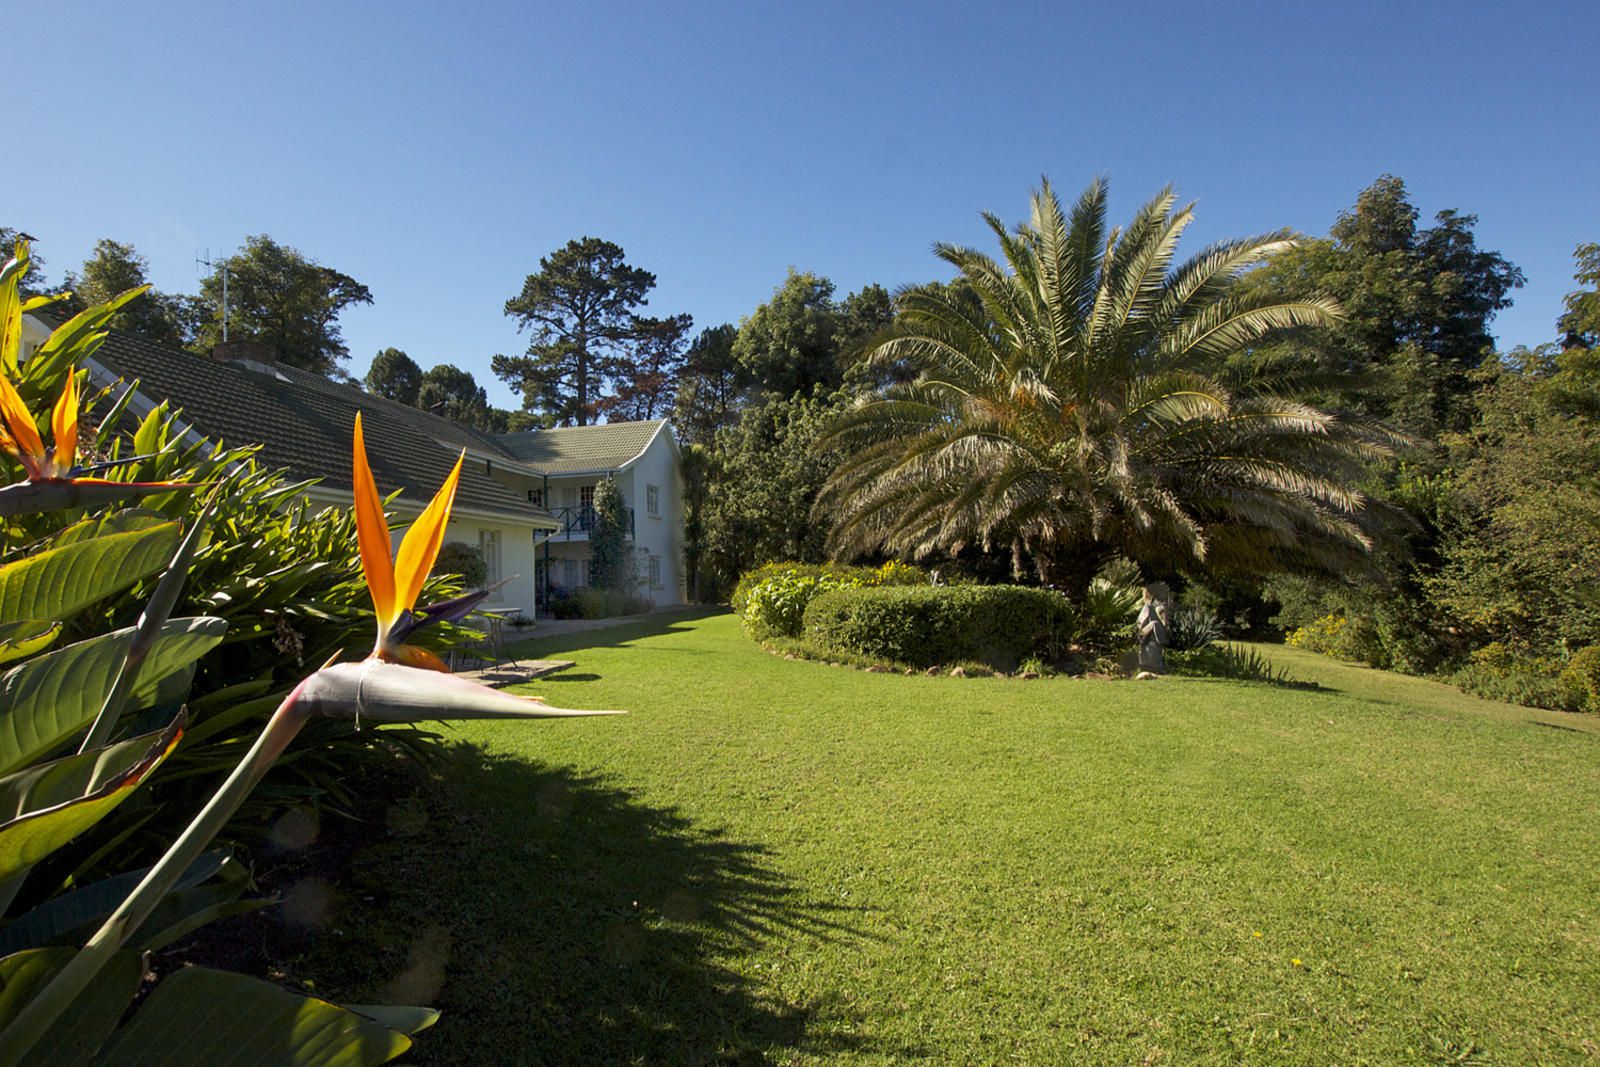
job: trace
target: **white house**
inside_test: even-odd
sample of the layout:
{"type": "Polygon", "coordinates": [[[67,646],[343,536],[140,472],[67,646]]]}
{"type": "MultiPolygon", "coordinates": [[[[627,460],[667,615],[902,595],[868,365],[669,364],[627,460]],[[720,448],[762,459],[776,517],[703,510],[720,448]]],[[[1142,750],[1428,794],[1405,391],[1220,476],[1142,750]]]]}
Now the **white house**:
{"type": "MultiPolygon", "coordinates": [[[[210,359],[113,330],[86,366],[96,387],[137,381],[129,412],[140,417],[163,400],[180,411],[190,433],[229,445],[258,444],[260,461],[297,479],[318,479],[306,494],[315,502],[349,508],[352,498],[351,435],[356,413],[361,412],[371,466],[381,493],[400,492],[389,506],[398,516],[397,529],[423,509],[463,450],[467,454],[446,539],[477,546],[483,553],[491,582],[511,579],[486,606],[530,615],[545,609],[550,593],[587,585],[593,487],[606,475],[615,476],[635,520],[630,540],[637,554],[640,590],[662,607],[684,603],[682,483],[676,445],[664,420],[492,435],[305,371],[277,364],[262,346],[238,342],[219,347],[210,359]]],[[[24,354],[42,342],[58,322],[47,310],[24,318],[24,354]]]]}
{"type": "Polygon", "coordinates": [[[529,501],[542,506],[561,522],[560,529],[542,542],[535,573],[541,597],[588,586],[593,558],[588,539],[594,523],[593,497],[601,478],[614,477],[629,514],[629,534],[641,590],[660,606],[684,603],[686,586],[683,562],[683,492],[680,455],[669,425],[664,419],[543,430],[497,436],[496,440],[517,461],[544,474],[537,483],[525,483],[529,501]]]}

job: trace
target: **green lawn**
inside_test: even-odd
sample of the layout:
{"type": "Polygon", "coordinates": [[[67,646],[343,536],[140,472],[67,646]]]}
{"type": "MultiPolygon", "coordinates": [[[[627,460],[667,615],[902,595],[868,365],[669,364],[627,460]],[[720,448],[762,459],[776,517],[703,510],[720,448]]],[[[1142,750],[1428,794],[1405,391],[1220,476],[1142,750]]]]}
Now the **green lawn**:
{"type": "Polygon", "coordinates": [[[872,674],[768,656],[744,638],[731,615],[683,615],[528,647],[577,662],[533,688],[561,705],[631,709],[622,719],[471,726],[439,796],[396,804],[388,835],[341,887],[337,949],[320,953],[337,993],[434,998],[446,1015],[413,1054],[416,1063],[812,1062],[1047,1063],[1591,1063],[1600,1058],[1600,740],[1595,721],[1490,704],[1441,686],[1272,649],[1295,675],[1330,686],[1318,692],[1206,680],[1135,682],[931,678],[872,674]],[[386,982],[348,989],[362,972],[386,982]]]}

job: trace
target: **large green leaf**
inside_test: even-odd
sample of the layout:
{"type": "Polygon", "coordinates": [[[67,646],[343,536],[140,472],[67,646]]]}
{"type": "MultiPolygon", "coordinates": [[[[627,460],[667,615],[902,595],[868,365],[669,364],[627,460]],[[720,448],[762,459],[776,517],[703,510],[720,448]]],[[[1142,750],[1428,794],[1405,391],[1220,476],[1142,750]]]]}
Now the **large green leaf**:
{"type": "Polygon", "coordinates": [[[112,1040],[102,1061],[120,1067],[364,1067],[386,1063],[411,1047],[410,1037],[337,1005],[292,993],[255,978],[194,966],[177,972],[162,981],[131,1020],[112,1040]]]}
{"type": "Polygon", "coordinates": [[[0,567],[0,619],[61,620],[161,569],[171,557],[179,538],[179,523],[175,522],[121,532],[46,550],[0,567]]]}
{"type": "Polygon", "coordinates": [[[41,764],[0,779],[0,881],[25,870],[90,827],[128,797],[171,752],[181,731],[181,715],[164,731],[135,738],[104,748],[41,764]]]}
{"type": "MultiPolygon", "coordinates": [[[[126,654],[135,630],[130,627],[61,648],[26,661],[0,677],[0,773],[11,772],[54,749],[93,721],[126,654]]],[[[225,620],[209,617],[171,620],[165,625],[140,670],[135,687],[136,695],[197,660],[220,641],[228,625],[225,620]]]]}
{"type": "MultiPolygon", "coordinates": [[[[0,929],[0,957],[25,949],[66,944],[81,944],[144,878],[150,868],[139,868],[100,880],[62,894],[34,907],[0,929]]],[[[205,854],[193,863],[171,891],[175,894],[191,889],[215,876],[241,867],[224,848],[205,854]]]]}
{"type": "MultiPolygon", "coordinates": [[[[144,971],[141,954],[131,951],[116,953],[56,1022],[28,1054],[28,1067],[86,1067],[119,1021],[137,990],[144,971]]],[[[72,948],[47,948],[23,951],[0,959],[0,1030],[4,1029],[21,1009],[78,951],[72,948]]]]}
{"type": "Polygon", "coordinates": [[[52,621],[25,620],[0,624],[0,664],[30,656],[47,648],[59,634],[62,624],[52,621]]]}
{"type": "Polygon", "coordinates": [[[57,548],[112,534],[146,530],[173,521],[161,512],[143,508],[125,508],[100,516],[86,518],[67,527],[50,539],[51,546],[57,548]]]}

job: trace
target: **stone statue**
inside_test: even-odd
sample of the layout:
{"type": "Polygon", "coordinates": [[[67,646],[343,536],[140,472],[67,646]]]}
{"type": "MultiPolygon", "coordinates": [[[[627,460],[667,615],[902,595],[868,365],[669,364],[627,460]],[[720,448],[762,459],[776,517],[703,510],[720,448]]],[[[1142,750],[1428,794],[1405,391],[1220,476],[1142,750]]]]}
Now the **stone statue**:
{"type": "Polygon", "coordinates": [[[1164,648],[1168,641],[1169,606],[1170,592],[1164,583],[1157,582],[1145,586],[1143,593],[1143,603],[1137,619],[1138,647],[1138,665],[1140,672],[1159,674],[1165,672],[1164,648]]]}

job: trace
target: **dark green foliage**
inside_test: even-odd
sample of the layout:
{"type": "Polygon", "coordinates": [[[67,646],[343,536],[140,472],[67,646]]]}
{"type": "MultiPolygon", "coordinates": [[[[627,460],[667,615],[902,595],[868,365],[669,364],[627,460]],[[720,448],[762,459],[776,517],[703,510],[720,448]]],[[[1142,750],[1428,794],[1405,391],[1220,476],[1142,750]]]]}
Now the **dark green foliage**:
{"type": "Polygon", "coordinates": [[[1052,591],[1016,586],[846,588],[825,592],[813,599],[804,614],[804,639],[820,646],[920,668],[974,660],[1008,672],[1025,658],[1036,656],[1052,660],[1064,652],[1076,625],[1076,613],[1064,597],[1052,591]]]}
{"type": "Polygon", "coordinates": [[[472,374],[446,362],[435,366],[421,374],[414,402],[416,407],[464,425],[492,429],[490,410],[486,390],[478,384],[472,374]]]}
{"type": "Polygon", "coordinates": [[[1421,437],[1464,425],[1470,413],[1468,374],[1493,352],[1489,324],[1495,312],[1510,305],[1510,292],[1523,284],[1523,273],[1497,253],[1477,248],[1473,231],[1477,218],[1450,210],[1439,211],[1432,228],[1417,228],[1418,214],[1401,179],[1385,174],[1360,194],[1354,207],[1337,218],[1328,238],[1310,240],[1277,255],[1248,279],[1247,291],[1286,298],[1317,293],[1332,294],[1344,306],[1344,322],[1296,347],[1298,353],[1308,352],[1325,379],[1325,402],[1383,418],[1421,437]]]}
{"type": "Polygon", "coordinates": [[[1276,667],[1255,649],[1219,643],[1214,643],[1190,650],[1172,650],[1167,659],[1169,672],[1177,676],[1208,677],[1242,681],[1256,681],[1301,688],[1316,688],[1315,683],[1300,683],[1293,680],[1285,669],[1276,667]]]}
{"type": "Polygon", "coordinates": [[[552,615],[557,619],[598,619],[637,614],[641,614],[650,610],[652,603],[648,598],[635,592],[589,588],[584,588],[565,592],[553,597],[550,606],[552,615]]]}
{"type": "Polygon", "coordinates": [[[520,293],[506,302],[504,311],[532,334],[525,356],[494,356],[493,372],[523,395],[524,410],[549,414],[558,425],[585,425],[595,421],[601,405],[612,394],[611,381],[628,361],[628,350],[638,335],[635,309],[645,304],[656,276],[626,263],[624,249],[609,241],[585,236],[540,259],[539,270],[527,276],[520,293]]]}
{"type": "Polygon", "coordinates": [[[1187,607],[1179,607],[1174,610],[1168,626],[1169,638],[1167,649],[1174,651],[1193,651],[1205,648],[1222,637],[1222,627],[1215,614],[1199,609],[1187,607]]]}
{"type": "Polygon", "coordinates": [[[411,406],[418,406],[418,394],[422,384],[423,374],[420,367],[402,350],[391,347],[379,352],[374,358],[365,378],[366,389],[375,394],[411,406]]]}
{"type": "Polygon", "coordinates": [[[291,247],[279,244],[266,234],[248,237],[244,249],[216,265],[216,269],[201,281],[201,296],[207,310],[196,344],[205,353],[222,340],[222,267],[228,266],[228,331],[230,340],[251,340],[268,346],[280,363],[336,377],[349,353],[336,319],[348,306],[372,303],[371,290],[346,274],[320,264],[291,247]]]}
{"type": "Polygon", "coordinates": [[[732,352],[738,329],[728,323],[703,330],[690,345],[680,371],[671,417],[676,435],[681,445],[710,444],[719,430],[731,425],[737,417],[740,394],[745,384],[743,370],[732,352]]]}
{"type": "MultiPolygon", "coordinates": [[[[73,297],[64,307],[73,313],[110,300],[119,294],[147,283],[148,260],[131,245],[104,238],[97,242],[91,257],[82,264],[80,273],[67,275],[65,286],[73,290],[73,297]]],[[[119,311],[109,322],[110,328],[136,333],[152,341],[176,347],[185,347],[192,343],[205,315],[205,304],[198,298],[184,295],[166,294],[151,290],[119,311]]]]}
{"type": "Polygon", "coordinates": [[[451,540],[443,545],[434,565],[433,573],[442,576],[454,576],[462,587],[470,590],[482,588],[487,580],[488,570],[482,551],[478,546],[451,540]]]}
{"type": "Polygon", "coordinates": [[[1579,710],[1582,704],[1574,702],[1575,689],[1567,685],[1563,672],[1566,666],[1559,657],[1535,653],[1530,650],[1495,642],[1473,651],[1462,666],[1447,676],[1447,680],[1466,691],[1485,698],[1528,706],[1562,710],[1579,710]]]}
{"type": "Polygon", "coordinates": [[[827,516],[813,517],[813,504],[823,482],[838,458],[836,452],[820,444],[825,427],[838,409],[837,403],[799,397],[789,399],[773,398],[744,412],[735,426],[718,432],[703,483],[703,496],[691,496],[689,503],[697,539],[688,545],[698,562],[700,599],[710,601],[725,597],[738,576],[765,561],[782,559],[815,562],[826,560],[827,516]]]}
{"type": "Polygon", "coordinates": [[[634,558],[627,539],[628,527],[626,507],[614,478],[607,476],[598,483],[593,498],[595,517],[594,527],[590,533],[590,544],[592,555],[592,585],[598,589],[626,594],[634,592],[637,586],[637,576],[634,558]]]}
{"type": "Polygon", "coordinates": [[[1563,335],[1563,347],[1593,347],[1600,343],[1600,243],[1591,242],[1578,245],[1573,255],[1577,265],[1574,278],[1586,287],[1566,295],[1564,303],[1565,310],[1557,324],[1558,331],[1563,335]]]}
{"type": "Polygon", "coordinates": [[[1593,645],[1580,650],[1572,656],[1559,678],[1567,705],[1573,709],[1593,713],[1600,713],[1600,645],[1593,645]]]}

